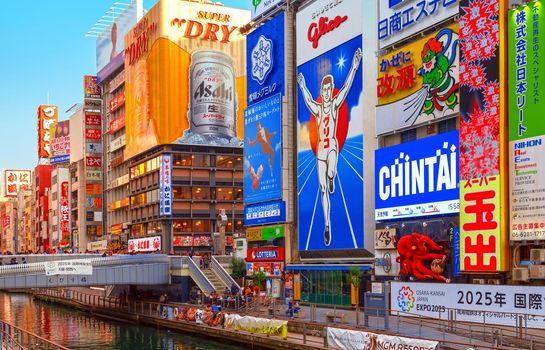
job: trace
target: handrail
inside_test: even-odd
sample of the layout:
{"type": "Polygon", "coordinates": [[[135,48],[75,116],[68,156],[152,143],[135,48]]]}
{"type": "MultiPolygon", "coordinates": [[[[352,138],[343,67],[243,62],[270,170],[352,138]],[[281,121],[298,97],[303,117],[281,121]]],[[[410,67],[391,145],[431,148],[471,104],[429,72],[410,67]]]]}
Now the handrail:
{"type": "Polygon", "coordinates": [[[211,293],[215,291],[215,289],[213,285],[199,268],[191,258],[184,256],[180,258],[184,261],[186,260],[189,268],[189,274],[190,276],[201,290],[206,296],[210,296],[211,293]]]}
{"type": "Polygon", "coordinates": [[[40,344],[45,346],[48,349],[65,350],[69,350],[69,349],[59,344],[54,343],[54,342],[39,336],[36,334],[11,324],[0,319],[0,332],[2,336],[1,345],[1,349],[12,350],[41,349],[40,344]]]}
{"type": "Polygon", "coordinates": [[[240,287],[232,277],[223,267],[219,262],[213,255],[211,258],[211,262],[210,267],[213,272],[221,279],[224,284],[230,288],[234,285],[236,286],[238,290],[242,289],[240,287]]]}

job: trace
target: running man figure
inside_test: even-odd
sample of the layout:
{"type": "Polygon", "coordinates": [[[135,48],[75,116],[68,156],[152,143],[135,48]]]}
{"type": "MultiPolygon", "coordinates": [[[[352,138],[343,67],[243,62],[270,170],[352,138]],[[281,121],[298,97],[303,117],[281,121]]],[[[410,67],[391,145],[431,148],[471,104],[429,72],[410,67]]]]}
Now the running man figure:
{"type": "Polygon", "coordinates": [[[247,137],[247,141],[250,147],[252,147],[258,142],[260,143],[262,151],[267,157],[271,174],[272,175],[274,163],[274,149],[272,145],[271,139],[276,135],[276,132],[269,133],[266,128],[261,126],[260,122],[257,122],[257,128],[258,130],[255,138],[253,141],[248,138],[247,137]]]}
{"type": "Polygon", "coordinates": [[[318,130],[318,141],[316,153],[318,177],[321,195],[321,200],[324,217],[325,230],[324,231],[324,242],[327,247],[331,242],[330,211],[330,201],[329,194],[334,192],[335,188],[334,181],[337,174],[338,146],[336,135],[339,109],[345,100],[351,87],[362,57],[362,51],[358,48],[354,54],[352,65],[349,71],[344,85],[337,95],[333,97],[335,86],[333,76],[329,74],[323,77],[320,88],[321,102],[315,102],[306,86],[304,77],[300,72],[297,79],[302,92],[306,106],[315,118],[318,130]]]}

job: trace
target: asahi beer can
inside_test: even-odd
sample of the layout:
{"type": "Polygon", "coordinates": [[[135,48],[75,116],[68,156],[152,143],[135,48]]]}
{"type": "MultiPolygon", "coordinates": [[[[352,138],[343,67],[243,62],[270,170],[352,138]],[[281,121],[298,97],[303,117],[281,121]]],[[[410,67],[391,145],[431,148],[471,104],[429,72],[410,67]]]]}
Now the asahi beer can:
{"type": "Polygon", "coordinates": [[[236,121],[237,103],[234,68],[232,57],[220,51],[210,50],[203,50],[192,53],[190,72],[190,105],[188,116],[191,133],[219,136],[229,138],[236,137],[236,121]]]}

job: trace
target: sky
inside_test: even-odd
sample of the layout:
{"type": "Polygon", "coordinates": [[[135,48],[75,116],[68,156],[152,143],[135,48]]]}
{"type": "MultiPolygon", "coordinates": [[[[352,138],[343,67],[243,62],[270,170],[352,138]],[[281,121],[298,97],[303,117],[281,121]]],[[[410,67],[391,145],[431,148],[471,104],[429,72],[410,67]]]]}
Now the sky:
{"type": "MultiPolygon", "coordinates": [[[[0,169],[33,169],[37,164],[37,105],[48,103],[59,106],[59,120],[65,120],[69,116],[64,112],[76,103],[81,103],[83,98],[83,75],[96,75],[95,38],[86,38],[85,34],[116,0],[19,0],[15,1],[2,1],[2,9],[0,13],[0,34],[1,39],[0,60],[0,169]]],[[[251,0],[221,0],[225,6],[250,9],[251,0]]],[[[144,0],[144,8],[148,9],[155,4],[157,0],[144,0]]]]}

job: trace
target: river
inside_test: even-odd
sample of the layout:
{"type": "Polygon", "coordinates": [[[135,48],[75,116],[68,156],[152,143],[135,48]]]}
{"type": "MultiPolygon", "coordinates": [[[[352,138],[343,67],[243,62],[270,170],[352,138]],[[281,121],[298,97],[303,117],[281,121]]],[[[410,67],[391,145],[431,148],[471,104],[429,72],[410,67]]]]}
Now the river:
{"type": "Polygon", "coordinates": [[[133,325],[101,319],[82,312],[65,307],[34,300],[27,294],[8,293],[0,292],[0,319],[32,332],[38,335],[51,340],[72,350],[95,350],[99,349],[140,350],[208,350],[214,349],[237,350],[244,348],[207,340],[202,338],[139,325],[133,325]]]}

